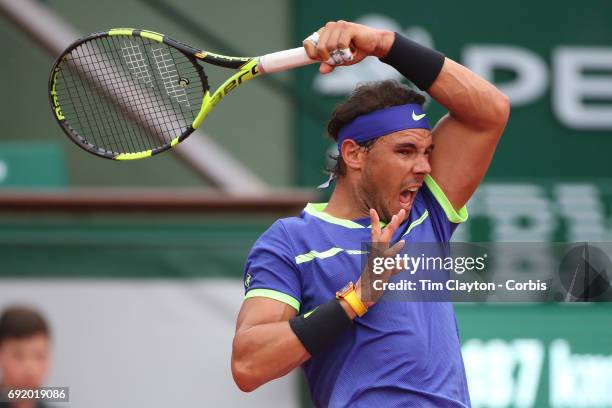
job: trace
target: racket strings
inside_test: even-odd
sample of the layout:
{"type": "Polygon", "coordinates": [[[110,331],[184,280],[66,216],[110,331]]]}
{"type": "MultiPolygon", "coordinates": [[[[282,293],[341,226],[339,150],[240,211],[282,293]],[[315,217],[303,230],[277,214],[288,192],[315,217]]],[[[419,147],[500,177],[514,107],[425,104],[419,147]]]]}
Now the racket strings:
{"type": "MultiPolygon", "coordinates": [[[[108,120],[108,122],[103,122],[104,125],[108,126],[110,132],[105,129],[105,133],[109,135],[108,146],[114,151],[121,151],[125,149],[117,138],[117,135],[121,132],[126,132],[132,136],[135,135],[133,131],[127,127],[122,122],[116,110],[111,109],[110,105],[103,104],[99,107],[108,120]]],[[[109,72],[101,71],[106,80],[114,80],[109,72]]],[[[106,144],[103,140],[98,141],[96,137],[93,142],[98,146],[105,146],[106,144]]],[[[99,86],[100,84],[92,84],[97,93],[104,90],[99,86]]],[[[86,42],[85,47],[94,48],[93,44],[87,44],[86,42]]],[[[106,53],[107,51],[104,43],[100,44],[106,53]]],[[[99,129],[94,119],[93,123],[97,130],[99,129]]],[[[100,131],[96,134],[95,132],[91,134],[99,137],[100,131]]],[[[94,50],[89,50],[88,56],[92,54],[94,50]]],[[[128,138],[127,141],[131,142],[134,139],[128,138]]],[[[84,85],[81,77],[81,86],[84,85]]],[[[90,103],[95,103],[95,100],[91,100],[90,103]]],[[[136,148],[132,142],[132,148],[136,148]]],[[[90,98],[90,93],[86,95],[90,98]]],[[[120,90],[121,95],[123,90],[120,90]]]]}
{"type": "MultiPolygon", "coordinates": [[[[88,141],[94,145],[113,152],[138,151],[137,147],[127,148],[134,145],[135,135],[142,141],[139,132],[135,132],[125,120],[121,120],[123,115],[118,104],[114,106],[109,103],[97,103],[97,99],[104,95],[105,88],[112,91],[116,100],[129,99],[129,95],[124,88],[114,87],[110,89],[108,85],[116,82],[117,76],[114,72],[107,69],[97,69],[101,66],[107,66],[109,61],[105,56],[108,52],[103,42],[98,42],[96,48],[90,43],[86,43],[72,53],[71,60],[74,64],[69,65],[69,69],[78,80],[72,90],[71,94],[76,93],[79,104],[75,106],[74,112],[80,123],[69,119],[69,124],[73,127],[81,125],[77,133],[87,135],[88,141]],[[120,134],[125,135],[125,143],[121,143],[120,134]],[[93,72],[97,75],[94,77],[89,73],[93,72]],[[86,75],[79,75],[82,71],[86,75]]],[[[65,88],[70,89],[70,85],[65,88]]]]}
{"type": "MultiPolygon", "coordinates": [[[[123,127],[123,131],[127,132],[127,134],[131,136],[127,140],[132,144],[133,151],[137,151],[142,150],[142,146],[146,146],[146,138],[142,136],[142,132],[136,132],[130,127],[123,127]],[[140,144],[136,143],[138,140],[140,144]]],[[[123,88],[118,91],[122,99],[134,100],[138,100],[138,96],[134,94],[131,88],[123,88]]],[[[109,49],[109,44],[103,41],[102,45],[106,53],[112,53],[112,49],[109,49]]],[[[111,80],[115,80],[118,79],[114,72],[109,72],[107,76],[112,76],[111,80]]],[[[142,105],[136,105],[137,109],[136,108],[137,113],[142,113],[142,105]]],[[[126,61],[126,65],[127,65],[129,69],[129,61],[126,61]]],[[[118,108],[121,109],[122,105],[119,105],[118,108]]],[[[135,78],[138,80],[138,77],[135,78]]]]}
{"type": "Polygon", "coordinates": [[[165,44],[138,37],[117,36],[113,37],[100,37],[81,44],[67,54],[61,64],[56,86],[57,95],[66,124],[81,143],[87,143],[100,152],[110,154],[139,152],[164,146],[188,129],[199,111],[204,90],[203,70],[192,60],[177,50],[165,44]]]}

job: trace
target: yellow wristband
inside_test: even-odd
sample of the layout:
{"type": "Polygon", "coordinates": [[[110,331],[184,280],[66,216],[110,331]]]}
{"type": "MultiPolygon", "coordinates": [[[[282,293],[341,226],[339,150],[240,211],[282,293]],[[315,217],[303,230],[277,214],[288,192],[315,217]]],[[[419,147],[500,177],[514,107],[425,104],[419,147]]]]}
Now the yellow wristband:
{"type": "Polygon", "coordinates": [[[359,298],[355,290],[352,290],[344,296],[344,298],[358,316],[361,317],[367,312],[367,308],[359,298]]]}

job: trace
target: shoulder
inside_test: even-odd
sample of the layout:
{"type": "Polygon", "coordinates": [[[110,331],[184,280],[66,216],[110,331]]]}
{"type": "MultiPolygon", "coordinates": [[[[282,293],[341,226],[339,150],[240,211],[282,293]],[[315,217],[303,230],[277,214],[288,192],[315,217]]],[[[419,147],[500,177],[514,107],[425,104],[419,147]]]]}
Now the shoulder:
{"type": "Polygon", "coordinates": [[[458,224],[466,221],[468,217],[467,207],[465,206],[458,210],[454,208],[445,194],[433,178],[429,175],[427,175],[424,180],[424,184],[419,191],[415,200],[415,207],[425,209],[429,211],[430,215],[448,223],[458,224]]]}
{"type": "Polygon", "coordinates": [[[306,221],[301,217],[292,217],[282,218],[277,220],[259,237],[258,242],[276,241],[280,239],[286,242],[289,237],[290,239],[290,234],[307,228],[306,221]]]}
{"type": "Polygon", "coordinates": [[[306,237],[312,234],[317,234],[320,228],[320,223],[313,217],[309,216],[303,211],[299,216],[295,216],[278,219],[263,233],[259,240],[265,241],[279,239],[284,239],[287,244],[293,243],[299,237],[306,237]]]}
{"type": "Polygon", "coordinates": [[[295,254],[295,237],[305,234],[309,228],[308,221],[301,216],[295,216],[276,220],[257,240],[253,246],[251,253],[255,253],[264,250],[268,250],[273,251],[280,255],[285,255],[290,256],[295,254]]]}

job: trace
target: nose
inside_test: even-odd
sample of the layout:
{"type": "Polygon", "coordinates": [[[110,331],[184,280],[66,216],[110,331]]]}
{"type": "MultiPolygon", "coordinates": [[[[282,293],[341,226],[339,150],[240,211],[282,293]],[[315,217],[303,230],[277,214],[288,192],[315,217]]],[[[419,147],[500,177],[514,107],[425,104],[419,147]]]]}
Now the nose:
{"type": "Polygon", "coordinates": [[[425,174],[425,175],[430,173],[431,172],[431,168],[428,155],[422,154],[420,154],[415,163],[413,171],[415,172],[413,173],[425,174]]]}

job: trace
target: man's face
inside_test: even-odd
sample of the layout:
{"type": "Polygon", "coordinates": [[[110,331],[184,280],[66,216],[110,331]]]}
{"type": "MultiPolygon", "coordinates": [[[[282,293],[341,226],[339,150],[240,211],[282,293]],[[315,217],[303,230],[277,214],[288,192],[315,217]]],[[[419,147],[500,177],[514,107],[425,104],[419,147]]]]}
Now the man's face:
{"type": "Polygon", "coordinates": [[[425,176],[432,171],[428,159],[433,148],[431,131],[423,129],[409,129],[386,135],[376,142],[365,156],[360,187],[367,204],[376,210],[383,221],[387,222],[402,208],[409,213],[419,188],[422,184],[425,176]]]}
{"type": "Polygon", "coordinates": [[[49,369],[51,349],[49,337],[43,334],[38,334],[24,338],[9,338],[3,341],[0,345],[0,368],[4,385],[10,388],[37,388],[42,386],[49,369]]]}

